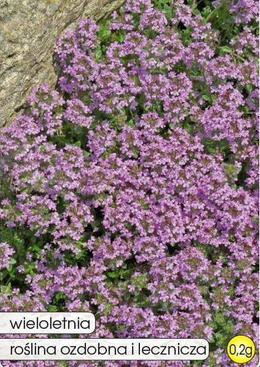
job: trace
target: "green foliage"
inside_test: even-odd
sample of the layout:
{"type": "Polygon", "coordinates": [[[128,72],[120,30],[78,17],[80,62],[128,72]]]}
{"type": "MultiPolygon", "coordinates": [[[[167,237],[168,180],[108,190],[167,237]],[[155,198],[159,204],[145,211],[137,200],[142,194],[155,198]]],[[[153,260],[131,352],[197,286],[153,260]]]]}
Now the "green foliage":
{"type": "Polygon", "coordinates": [[[155,0],[154,3],[157,8],[164,13],[167,19],[171,19],[173,15],[173,9],[172,5],[173,1],[171,0],[155,0]]]}
{"type": "Polygon", "coordinates": [[[131,273],[131,270],[127,268],[127,266],[125,263],[124,265],[111,271],[108,271],[106,274],[108,278],[109,279],[113,281],[113,283],[117,283],[124,280],[128,279],[131,273]]]}
{"type": "Polygon", "coordinates": [[[213,341],[216,347],[222,348],[226,348],[228,342],[233,335],[234,325],[231,319],[230,319],[221,311],[217,311],[219,312],[216,312],[213,318],[211,325],[212,326],[214,330],[214,334],[213,341]]]}
{"type": "Polygon", "coordinates": [[[55,293],[50,303],[51,304],[46,305],[47,311],[49,312],[53,312],[60,311],[60,312],[66,309],[65,307],[65,303],[68,298],[63,292],[59,291],[55,293]]]}

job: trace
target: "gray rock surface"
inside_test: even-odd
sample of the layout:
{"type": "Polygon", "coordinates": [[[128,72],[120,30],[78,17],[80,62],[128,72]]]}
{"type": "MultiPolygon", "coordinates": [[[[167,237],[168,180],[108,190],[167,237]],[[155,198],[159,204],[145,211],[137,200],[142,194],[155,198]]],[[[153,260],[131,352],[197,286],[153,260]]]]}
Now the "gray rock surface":
{"type": "Polygon", "coordinates": [[[73,25],[78,18],[83,17],[91,17],[97,20],[108,14],[120,6],[125,0],[0,0],[0,126],[8,124],[22,108],[24,102],[32,87],[44,81],[54,86],[57,80],[53,64],[53,52],[56,40],[61,33],[67,28],[73,25]]]}

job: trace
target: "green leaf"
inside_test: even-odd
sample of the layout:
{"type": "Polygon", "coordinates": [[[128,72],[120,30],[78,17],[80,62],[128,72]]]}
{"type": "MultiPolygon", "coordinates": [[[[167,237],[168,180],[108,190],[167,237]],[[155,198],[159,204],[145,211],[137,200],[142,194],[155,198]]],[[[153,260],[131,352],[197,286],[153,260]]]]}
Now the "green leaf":
{"type": "Polygon", "coordinates": [[[17,261],[13,258],[11,258],[9,262],[9,265],[13,265],[16,264],[17,261]]]}
{"type": "Polygon", "coordinates": [[[226,46],[222,46],[221,48],[220,46],[220,51],[223,53],[232,53],[232,49],[230,47],[226,46]]]}
{"type": "Polygon", "coordinates": [[[198,9],[194,9],[193,12],[194,15],[200,15],[201,14],[199,10],[198,9]]]}
{"type": "Polygon", "coordinates": [[[102,57],[102,51],[101,47],[97,47],[95,52],[95,56],[97,60],[100,60],[102,57]]]}
{"type": "Polygon", "coordinates": [[[114,37],[114,40],[118,42],[123,42],[125,38],[125,33],[121,32],[117,33],[114,37]]]}
{"type": "Polygon", "coordinates": [[[49,312],[54,312],[58,311],[58,309],[56,305],[49,305],[47,309],[48,309],[49,312]]]}
{"type": "Polygon", "coordinates": [[[211,101],[211,97],[207,95],[202,95],[202,98],[206,101],[211,101]]]}
{"type": "Polygon", "coordinates": [[[115,272],[108,272],[107,274],[110,278],[114,278],[113,279],[118,277],[118,274],[115,272]]]}

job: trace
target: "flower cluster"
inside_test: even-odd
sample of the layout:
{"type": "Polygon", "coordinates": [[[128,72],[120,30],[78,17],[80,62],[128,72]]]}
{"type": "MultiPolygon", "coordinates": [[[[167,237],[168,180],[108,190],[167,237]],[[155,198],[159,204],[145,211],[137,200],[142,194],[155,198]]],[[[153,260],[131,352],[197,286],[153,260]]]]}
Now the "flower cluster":
{"type": "Polygon", "coordinates": [[[11,257],[14,253],[14,249],[8,245],[8,244],[4,242],[5,243],[0,243],[0,269],[5,269],[9,267],[11,261],[11,257]]]}
{"type": "MultiPolygon", "coordinates": [[[[167,1],[127,0],[126,4],[109,19],[96,24],[93,20],[80,20],[76,29],[69,32],[58,41],[56,51],[61,70],[57,90],[52,90],[44,84],[36,88],[29,97],[27,111],[1,132],[0,143],[1,192],[0,197],[0,248],[2,279],[9,279],[0,296],[0,309],[6,311],[91,311],[97,316],[97,329],[93,337],[207,338],[212,346],[212,353],[202,366],[234,366],[224,352],[228,340],[236,334],[245,334],[257,340],[256,306],[257,296],[257,196],[258,163],[257,158],[257,58],[256,12],[255,1],[214,1],[209,6],[207,1],[167,1]],[[16,259],[7,270],[10,255],[16,259]]],[[[186,367],[186,362],[140,362],[69,362],[67,366],[122,366],[186,367]]],[[[59,366],[56,362],[14,363],[3,366],[59,366]]],[[[256,366],[255,357],[247,366],[256,366]]]]}

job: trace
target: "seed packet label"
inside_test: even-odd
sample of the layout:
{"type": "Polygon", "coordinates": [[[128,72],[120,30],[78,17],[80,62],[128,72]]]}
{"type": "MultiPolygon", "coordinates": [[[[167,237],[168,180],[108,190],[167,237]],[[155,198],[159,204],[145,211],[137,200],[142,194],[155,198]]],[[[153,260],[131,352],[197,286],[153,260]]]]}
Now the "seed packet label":
{"type": "Polygon", "coordinates": [[[201,339],[8,339],[2,339],[0,347],[0,359],[5,360],[99,360],[183,360],[187,361],[192,360],[205,360],[209,354],[209,345],[207,340],[201,339]]]}
{"type": "Polygon", "coordinates": [[[10,312],[0,312],[0,334],[80,334],[85,334],[92,333],[95,329],[95,318],[92,313],[82,312],[71,312],[67,313],[63,312],[16,312],[18,313],[10,312]]]}

